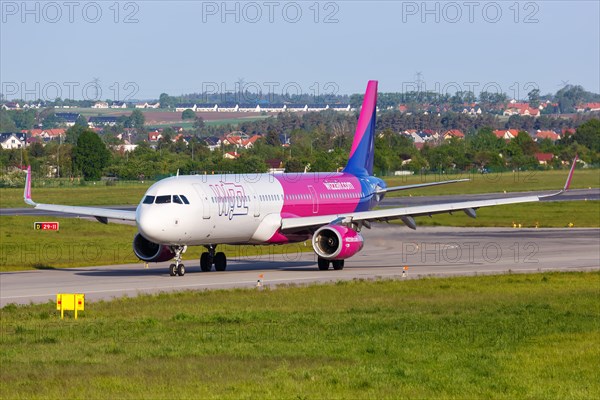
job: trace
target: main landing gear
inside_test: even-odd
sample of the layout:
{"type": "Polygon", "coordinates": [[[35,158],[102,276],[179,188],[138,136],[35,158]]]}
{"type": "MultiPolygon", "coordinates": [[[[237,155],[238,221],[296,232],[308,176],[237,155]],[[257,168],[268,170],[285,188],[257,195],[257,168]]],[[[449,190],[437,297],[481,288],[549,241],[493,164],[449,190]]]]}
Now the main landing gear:
{"type": "Polygon", "coordinates": [[[177,246],[173,249],[175,253],[175,264],[170,264],[169,270],[170,276],[184,276],[185,272],[185,266],[181,263],[183,254],[187,250],[187,246],[177,246]]]}
{"type": "Polygon", "coordinates": [[[318,257],[318,266],[319,270],[328,270],[329,268],[329,264],[331,263],[333,267],[334,270],[342,270],[344,267],[344,260],[328,260],[321,257],[318,257]]]}
{"type": "Polygon", "coordinates": [[[200,261],[200,265],[201,271],[206,272],[211,271],[213,264],[216,271],[226,271],[227,262],[225,254],[223,252],[219,252],[215,253],[216,245],[208,245],[204,247],[206,247],[208,251],[201,254],[200,261]]]}

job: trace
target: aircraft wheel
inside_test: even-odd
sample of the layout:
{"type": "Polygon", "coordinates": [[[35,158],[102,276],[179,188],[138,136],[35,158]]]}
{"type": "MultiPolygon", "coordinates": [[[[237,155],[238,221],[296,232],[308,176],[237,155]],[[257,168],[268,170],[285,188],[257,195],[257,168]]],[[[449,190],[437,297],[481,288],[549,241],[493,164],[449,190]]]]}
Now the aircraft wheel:
{"type": "Polygon", "coordinates": [[[319,257],[318,260],[318,266],[319,270],[328,270],[330,261],[326,259],[319,257]]]}
{"type": "Polygon", "coordinates": [[[171,264],[169,267],[169,272],[170,276],[176,276],[177,274],[177,268],[175,264],[171,264]]]}
{"type": "Polygon", "coordinates": [[[181,263],[177,269],[177,274],[180,276],[184,276],[185,272],[185,266],[182,264],[181,263]]]}
{"type": "Polygon", "coordinates": [[[216,253],[214,258],[215,270],[218,271],[225,271],[226,269],[227,263],[225,254],[223,252],[220,252],[216,253]]]}
{"type": "Polygon", "coordinates": [[[208,252],[204,252],[201,254],[200,261],[200,265],[201,271],[205,272],[209,272],[210,271],[212,267],[210,257],[208,252]]]}
{"type": "Polygon", "coordinates": [[[333,270],[342,270],[344,267],[344,260],[336,260],[332,261],[333,270]]]}

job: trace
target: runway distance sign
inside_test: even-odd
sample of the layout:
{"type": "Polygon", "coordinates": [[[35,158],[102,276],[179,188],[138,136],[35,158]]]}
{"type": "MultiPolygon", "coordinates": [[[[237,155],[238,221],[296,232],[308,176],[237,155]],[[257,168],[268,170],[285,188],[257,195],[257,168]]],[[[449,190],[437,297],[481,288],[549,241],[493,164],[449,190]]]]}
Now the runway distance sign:
{"type": "Polygon", "coordinates": [[[34,222],[34,230],[56,231],[60,230],[59,229],[59,222],[34,222]]]}

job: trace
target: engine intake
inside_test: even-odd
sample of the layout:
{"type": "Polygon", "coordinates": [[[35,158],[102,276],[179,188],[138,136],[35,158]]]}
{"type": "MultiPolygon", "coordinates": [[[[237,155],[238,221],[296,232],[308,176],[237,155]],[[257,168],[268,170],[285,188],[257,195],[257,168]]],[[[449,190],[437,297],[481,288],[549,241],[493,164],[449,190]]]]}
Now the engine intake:
{"type": "Polygon", "coordinates": [[[342,260],[351,257],[360,251],[363,246],[364,240],[361,234],[350,228],[338,225],[327,225],[318,229],[314,234],[312,240],[313,249],[318,256],[328,260],[342,260]]]}
{"type": "Polygon", "coordinates": [[[136,256],[141,260],[147,262],[158,262],[167,261],[173,258],[175,254],[169,246],[161,245],[150,241],[139,233],[134,237],[133,244],[133,250],[136,256]]]}

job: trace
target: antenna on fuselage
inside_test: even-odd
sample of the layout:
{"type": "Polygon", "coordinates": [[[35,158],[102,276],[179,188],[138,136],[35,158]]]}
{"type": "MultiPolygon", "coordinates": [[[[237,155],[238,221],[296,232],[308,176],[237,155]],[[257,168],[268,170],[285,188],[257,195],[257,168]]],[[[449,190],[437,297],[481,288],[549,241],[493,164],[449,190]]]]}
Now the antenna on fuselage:
{"type": "Polygon", "coordinates": [[[177,176],[178,178],[179,174],[179,169],[177,169],[176,177],[177,176]]]}

